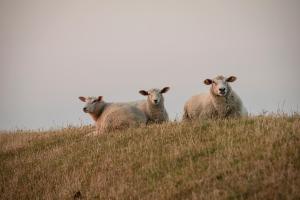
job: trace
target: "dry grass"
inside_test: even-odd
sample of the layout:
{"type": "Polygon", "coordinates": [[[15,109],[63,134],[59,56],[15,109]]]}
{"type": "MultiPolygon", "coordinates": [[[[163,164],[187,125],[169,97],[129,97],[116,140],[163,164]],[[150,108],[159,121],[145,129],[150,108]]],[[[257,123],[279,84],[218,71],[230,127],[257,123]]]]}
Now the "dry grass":
{"type": "Polygon", "coordinates": [[[20,132],[4,134],[0,134],[0,199],[71,199],[75,196],[82,199],[300,199],[300,120],[299,116],[285,117],[255,117],[244,119],[220,120],[185,123],[172,123],[128,130],[94,137],[84,137],[91,131],[91,127],[74,128],[70,127],[62,130],[43,132],[20,132]]]}

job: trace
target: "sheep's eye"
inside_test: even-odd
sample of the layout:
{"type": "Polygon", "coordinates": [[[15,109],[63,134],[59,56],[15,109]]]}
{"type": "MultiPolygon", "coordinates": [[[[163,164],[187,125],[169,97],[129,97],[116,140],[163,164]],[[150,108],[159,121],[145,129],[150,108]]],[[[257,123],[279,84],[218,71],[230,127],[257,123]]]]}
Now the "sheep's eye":
{"type": "Polygon", "coordinates": [[[96,103],[98,101],[96,100],[95,100],[91,103],[96,103]]]}

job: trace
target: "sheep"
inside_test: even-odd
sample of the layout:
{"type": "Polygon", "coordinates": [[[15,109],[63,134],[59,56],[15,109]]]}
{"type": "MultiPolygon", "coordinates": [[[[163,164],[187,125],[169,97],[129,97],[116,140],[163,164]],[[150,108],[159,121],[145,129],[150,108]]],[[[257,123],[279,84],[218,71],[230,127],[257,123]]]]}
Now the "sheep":
{"type": "Polygon", "coordinates": [[[158,88],[151,89],[147,91],[143,90],[138,91],[142,95],[147,96],[147,99],[132,103],[146,115],[147,123],[147,124],[152,123],[161,123],[169,121],[168,113],[167,112],[164,105],[164,98],[162,94],[167,92],[170,88],[171,87],[165,87],[162,89],[156,89],[158,88]]]}
{"type": "Polygon", "coordinates": [[[134,106],[124,103],[110,103],[103,101],[103,96],[95,97],[84,97],[80,96],[79,99],[87,104],[83,108],[83,112],[90,114],[95,123],[96,127],[96,131],[94,134],[109,132],[115,130],[124,129],[130,127],[135,127],[142,124],[146,124],[146,118],[145,114],[134,106]]]}
{"type": "Polygon", "coordinates": [[[204,80],[204,84],[211,85],[210,92],[194,96],[189,99],[185,104],[184,108],[183,121],[200,118],[202,119],[209,118],[221,118],[234,117],[247,116],[247,111],[242,102],[239,96],[234,92],[228,82],[233,82],[237,79],[234,75],[227,78],[223,76],[218,76],[213,79],[208,79],[204,80]]]}

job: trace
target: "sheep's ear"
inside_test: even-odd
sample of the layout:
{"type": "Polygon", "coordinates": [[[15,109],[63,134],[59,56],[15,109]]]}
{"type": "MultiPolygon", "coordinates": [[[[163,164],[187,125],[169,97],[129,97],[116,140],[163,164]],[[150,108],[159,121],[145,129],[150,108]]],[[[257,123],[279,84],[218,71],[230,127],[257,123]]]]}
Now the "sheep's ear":
{"type": "Polygon", "coordinates": [[[171,88],[169,87],[165,87],[159,92],[161,93],[165,93],[171,88]]]}
{"type": "Polygon", "coordinates": [[[204,84],[209,85],[213,83],[214,82],[210,79],[205,79],[204,82],[204,84]]]}
{"type": "Polygon", "coordinates": [[[140,90],[139,92],[141,95],[148,96],[150,94],[148,92],[144,90],[140,90]]]}
{"type": "Polygon", "coordinates": [[[98,96],[97,102],[98,100],[99,102],[103,100],[103,96],[98,96]]]}
{"type": "Polygon", "coordinates": [[[231,76],[227,78],[226,81],[229,82],[234,82],[237,78],[235,76],[231,76]]]}
{"type": "Polygon", "coordinates": [[[82,96],[79,97],[79,98],[82,102],[86,102],[86,98],[82,96]]]}

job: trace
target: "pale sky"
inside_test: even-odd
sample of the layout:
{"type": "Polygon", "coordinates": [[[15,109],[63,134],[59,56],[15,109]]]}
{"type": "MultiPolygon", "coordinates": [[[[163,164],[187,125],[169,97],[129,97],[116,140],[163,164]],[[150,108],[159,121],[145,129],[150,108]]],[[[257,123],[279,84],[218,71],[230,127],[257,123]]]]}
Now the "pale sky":
{"type": "Polygon", "coordinates": [[[171,118],[181,117],[184,103],[192,95],[208,91],[208,86],[203,85],[203,80],[218,75],[234,75],[239,78],[231,86],[238,93],[250,113],[259,114],[264,110],[275,112],[279,109],[289,112],[300,110],[300,0],[188,0],[176,1],[154,0],[148,1],[80,0],[0,0],[0,89],[1,93],[0,116],[0,130],[9,129],[40,129],[57,128],[68,125],[88,124],[92,122],[88,115],[82,112],[83,103],[78,100],[78,96],[104,96],[105,101],[122,102],[145,99],[137,92],[142,89],[159,88],[170,85],[171,89],[165,96],[165,105],[171,118]]]}

